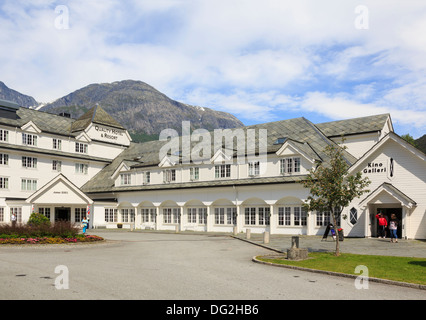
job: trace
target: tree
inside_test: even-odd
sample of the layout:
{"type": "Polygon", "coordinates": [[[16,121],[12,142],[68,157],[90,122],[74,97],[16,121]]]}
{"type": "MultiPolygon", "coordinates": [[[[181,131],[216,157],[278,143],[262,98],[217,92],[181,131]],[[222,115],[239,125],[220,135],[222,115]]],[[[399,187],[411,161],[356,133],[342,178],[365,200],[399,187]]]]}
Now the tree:
{"type": "Polygon", "coordinates": [[[405,135],[401,135],[402,140],[403,139],[415,147],[417,147],[417,144],[415,139],[409,134],[403,134],[405,135]]]}
{"type": "MultiPolygon", "coordinates": [[[[337,227],[337,222],[344,208],[348,206],[353,199],[370,191],[365,189],[371,182],[367,177],[363,178],[361,171],[351,176],[348,172],[349,166],[344,156],[344,151],[345,147],[334,144],[329,144],[324,151],[328,158],[326,161],[320,163],[317,167],[310,170],[306,180],[305,179],[302,183],[305,188],[310,188],[310,193],[304,205],[307,211],[330,212],[333,219],[333,225],[337,227]]],[[[336,237],[336,256],[340,256],[339,237],[336,237]]]]}

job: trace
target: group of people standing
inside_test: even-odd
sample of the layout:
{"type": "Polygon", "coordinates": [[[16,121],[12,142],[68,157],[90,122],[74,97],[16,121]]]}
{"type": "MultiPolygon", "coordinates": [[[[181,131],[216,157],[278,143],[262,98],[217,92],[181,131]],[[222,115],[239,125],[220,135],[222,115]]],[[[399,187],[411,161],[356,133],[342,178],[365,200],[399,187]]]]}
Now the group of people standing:
{"type": "Polygon", "coordinates": [[[398,242],[397,237],[397,231],[399,223],[399,221],[394,213],[391,214],[391,218],[388,222],[388,217],[382,213],[380,213],[375,216],[378,220],[379,225],[378,232],[378,237],[381,238],[386,238],[386,232],[387,228],[389,229],[390,233],[390,242],[398,242]]]}

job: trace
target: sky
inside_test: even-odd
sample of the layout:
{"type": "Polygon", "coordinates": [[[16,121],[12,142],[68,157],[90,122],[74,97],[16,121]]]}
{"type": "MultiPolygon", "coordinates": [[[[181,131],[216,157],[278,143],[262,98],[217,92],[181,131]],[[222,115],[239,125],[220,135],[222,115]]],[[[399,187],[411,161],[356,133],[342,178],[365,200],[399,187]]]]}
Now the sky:
{"type": "Polygon", "coordinates": [[[247,125],[293,118],[302,116],[315,123],[386,113],[390,113],[397,134],[409,133],[416,139],[426,134],[426,0],[344,0],[121,0],[31,0],[1,0],[0,5],[0,78],[8,87],[33,97],[40,102],[50,102],[92,83],[106,83],[129,79],[143,81],[175,100],[189,104],[230,112],[247,125]]]}

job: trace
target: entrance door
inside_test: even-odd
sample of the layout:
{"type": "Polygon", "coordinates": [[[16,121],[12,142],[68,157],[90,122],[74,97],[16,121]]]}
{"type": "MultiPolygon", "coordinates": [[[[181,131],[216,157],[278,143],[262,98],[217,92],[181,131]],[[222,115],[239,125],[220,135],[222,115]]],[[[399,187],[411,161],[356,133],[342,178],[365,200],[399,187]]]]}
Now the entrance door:
{"type": "MultiPolygon", "coordinates": [[[[399,222],[397,233],[398,238],[401,239],[402,237],[402,208],[378,208],[377,210],[377,214],[381,213],[386,217],[388,221],[388,225],[391,218],[391,214],[395,214],[399,222]]],[[[386,237],[388,238],[390,237],[390,233],[388,228],[386,228],[386,237]]],[[[377,227],[376,232],[378,229],[378,223],[376,223],[377,227]]]]}
{"type": "Polygon", "coordinates": [[[56,207],[55,210],[55,221],[70,221],[71,217],[71,208],[69,207],[56,207]]]}

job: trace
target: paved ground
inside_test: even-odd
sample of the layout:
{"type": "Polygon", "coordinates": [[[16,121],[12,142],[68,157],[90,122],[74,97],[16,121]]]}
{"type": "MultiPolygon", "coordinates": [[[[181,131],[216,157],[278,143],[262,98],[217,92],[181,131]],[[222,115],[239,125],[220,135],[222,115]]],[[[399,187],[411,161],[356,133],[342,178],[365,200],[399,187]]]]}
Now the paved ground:
{"type": "MultiPolygon", "coordinates": [[[[386,299],[409,300],[426,300],[425,290],[415,289],[370,282],[368,289],[357,289],[353,279],[330,276],[296,270],[272,267],[251,262],[252,256],[270,254],[270,250],[233,238],[228,235],[208,234],[175,234],[171,233],[92,230],[90,232],[108,239],[105,243],[97,244],[19,247],[0,247],[0,299],[39,299],[43,300],[80,299],[122,300],[128,299],[179,300],[230,300],[289,300],[308,299],[381,300],[386,299]],[[59,289],[64,283],[67,274],[68,288],[59,289]]],[[[280,243],[289,239],[274,239],[270,242],[278,247],[287,245],[280,243]]],[[[331,241],[320,245],[334,245],[331,241]]],[[[306,244],[301,240],[301,246],[306,244]]]]}
{"type": "MultiPolygon", "coordinates": [[[[426,241],[414,240],[409,240],[399,239],[397,243],[391,243],[389,239],[367,238],[344,238],[343,242],[340,242],[340,248],[341,252],[360,254],[392,256],[400,256],[426,258],[426,241]]],[[[250,240],[247,240],[246,234],[240,233],[235,237],[244,240],[276,250],[286,252],[291,246],[291,240],[292,236],[284,235],[271,235],[269,243],[264,243],[263,234],[251,234],[250,240]]],[[[311,251],[335,251],[336,244],[332,237],[328,237],[326,241],[322,241],[322,236],[299,236],[299,248],[307,248],[311,251]]]]}

